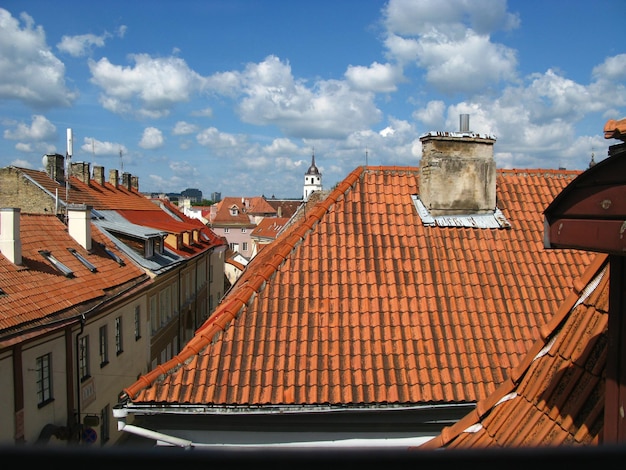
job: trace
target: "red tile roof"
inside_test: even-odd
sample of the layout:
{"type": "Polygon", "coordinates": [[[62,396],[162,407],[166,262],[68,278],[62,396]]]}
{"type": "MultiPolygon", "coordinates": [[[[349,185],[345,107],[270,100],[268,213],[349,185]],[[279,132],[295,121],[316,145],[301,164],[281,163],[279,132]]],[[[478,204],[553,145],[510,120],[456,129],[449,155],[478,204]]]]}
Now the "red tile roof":
{"type": "Polygon", "coordinates": [[[19,331],[19,327],[43,325],[51,321],[78,315],[82,306],[103,298],[114,290],[134,280],[148,279],[143,270],[130,263],[121,266],[107,254],[99,244],[103,244],[122,259],[127,259],[92,223],[91,232],[93,244],[91,253],[84,249],[68,234],[66,226],[55,215],[21,214],[20,223],[22,265],[15,265],[0,253],[0,283],[5,294],[0,296],[0,330],[5,338],[12,331],[19,331]],[[75,277],[67,277],[60,273],[40,254],[38,250],[47,250],[62,263],[73,271],[75,277]],[[93,273],[67,250],[72,247],[98,269],[93,273]]]}
{"type": "Polygon", "coordinates": [[[178,355],[141,378],[126,390],[132,402],[247,406],[264,405],[349,405],[430,404],[473,402],[486,397],[504,382],[510,369],[517,366],[525,351],[533,345],[540,326],[549,321],[556,305],[566,297],[573,278],[580,276],[592,260],[590,253],[572,250],[551,251],[543,249],[543,210],[579,172],[560,170],[497,170],[498,206],[511,225],[511,229],[489,229],[424,226],[410,197],[419,193],[419,168],[410,167],[359,167],[324,199],[306,212],[306,216],[255,257],[219,307],[178,355]]]}
{"type": "Polygon", "coordinates": [[[281,229],[286,225],[290,218],[278,217],[266,217],[259,222],[259,223],[250,234],[251,237],[256,237],[266,239],[275,239],[281,229]]]}
{"type": "Polygon", "coordinates": [[[598,444],[602,432],[604,419],[605,371],[607,358],[609,279],[606,254],[598,255],[585,274],[575,282],[572,291],[549,322],[541,328],[541,337],[530,349],[524,361],[510,371],[507,378],[492,395],[478,402],[475,409],[453,425],[443,429],[439,435],[419,447],[422,451],[437,448],[530,447],[584,444],[598,444]]]}
{"type": "Polygon", "coordinates": [[[257,215],[261,216],[270,215],[272,216],[276,214],[276,210],[261,197],[244,198],[238,197],[226,197],[216,204],[216,211],[211,221],[214,226],[229,225],[239,225],[248,227],[256,225],[250,218],[252,216],[257,215]],[[231,215],[231,209],[234,205],[237,209],[236,215],[231,215]],[[248,201],[248,206],[246,206],[246,201],[248,201]]]}

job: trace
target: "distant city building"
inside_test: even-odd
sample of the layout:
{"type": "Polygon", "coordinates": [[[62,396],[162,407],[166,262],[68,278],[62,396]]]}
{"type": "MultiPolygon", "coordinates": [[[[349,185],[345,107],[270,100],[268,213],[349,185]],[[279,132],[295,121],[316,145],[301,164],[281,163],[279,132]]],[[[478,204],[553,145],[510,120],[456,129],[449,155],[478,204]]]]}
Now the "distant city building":
{"type": "Polygon", "coordinates": [[[216,203],[221,201],[221,192],[212,192],[211,195],[211,202],[212,200],[215,204],[216,203]]]}
{"type": "Polygon", "coordinates": [[[203,192],[198,189],[192,188],[188,188],[181,192],[181,196],[184,198],[188,198],[192,203],[197,202],[201,202],[202,200],[202,193],[203,192]]]}

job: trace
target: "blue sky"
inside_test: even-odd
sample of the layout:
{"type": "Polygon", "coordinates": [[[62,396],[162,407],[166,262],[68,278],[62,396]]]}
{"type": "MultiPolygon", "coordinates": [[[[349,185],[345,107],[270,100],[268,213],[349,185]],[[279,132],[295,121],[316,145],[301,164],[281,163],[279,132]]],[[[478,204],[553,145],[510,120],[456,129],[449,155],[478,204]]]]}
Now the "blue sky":
{"type": "Polygon", "coordinates": [[[115,0],[84,2],[64,0],[2,0],[0,8],[0,165],[41,169],[44,153],[66,153],[66,130],[71,127],[74,139],[72,161],[84,161],[137,176],[141,192],[175,192],[198,187],[207,199],[214,190],[224,196],[272,196],[301,199],[304,177],[313,153],[327,190],[360,165],[418,165],[421,155],[420,136],[429,131],[459,131],[459,114],[470,114],[470,131],[494,136],[496,163],[499,168],[587,169],[593,151],[597,162],[606,157],[607,147],[617,142],[602,137],[606,120],[626,118],[626,9],[622,0],[445,0],[322,0],[310,1],[276,0],[115,0]]]}

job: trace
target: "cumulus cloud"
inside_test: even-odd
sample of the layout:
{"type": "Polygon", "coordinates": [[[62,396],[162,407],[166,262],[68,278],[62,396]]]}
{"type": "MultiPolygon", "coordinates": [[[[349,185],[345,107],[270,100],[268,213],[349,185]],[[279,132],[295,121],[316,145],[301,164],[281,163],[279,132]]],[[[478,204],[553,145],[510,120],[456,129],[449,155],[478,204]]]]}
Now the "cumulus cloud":
{"type": "Polygon", "coordinates": [[[201,131],[196,137],[198,144],[209,147],[213,150],[219,152],[235,148],[239,146],[242,142],[241,139],[234,135],[222,132],[214,127],[210,127],[201,131]]]}
{"type": "Polygon", "coordinates": [[[139,146],[145,149],[155,149],[161,147],[164,143],[164,139],[162,133],[159,129],[153,127],[149,127],[144,130],[141,139],[139,143],[139,146]]]}
{"type": "Polygon", "coordinates": [[[488,86],[516,78],[517,59],[515,51],[503,45],[491,42],[490,35],[495,31],[513,29],[519,25],[519,17],[506,11],[506,2],[499,0],[455,0],[443,3],[436,0],[413,2],[406,0],[394,0],[389,2],[384,11],[384,22],[387,29],[386,45],[388,58],[406,66],[412,64],[425,69],[427,82],[437,90],[445,93],[462,92],[471,93],[483,91],[488,86]]]}
{"type": "Polygon", "coordinates": [[[6,129],[3,134],[4,139],[36,142],[49,141],[53,141],[57,137],[56,132],[56,128],[44,115],[33,115],[30,125],[25,123],[16,123],[15,128],[13,129],[6,129]]]}
{"type": "Polygon", "coordinates": [[[294,79],[289,63],[280,61],[276,56],[270,56],[260,63],[248,64],[241,76],[243,98],[239,105],[239,114],[244,122],[259,125],[275,125],[289,137],[314,138],[318,137],[341,138],[356,130],[367,127],[380,119],[381,113],[374,103],[374,93],[355,90],[345,81],[333,80],[322,80],[315,83],[314,87],[308,88],[305,83],[294,79]]]}
{"type": "Polygon", "coordinates": [[[402,79],[402,74],[399,68],[395,67],[390,64],[382,64],[375,62],[368,67],[358,66],[349,66],[345,74],[346,78],[353,88],[361,90],[376,92],[392,92],[397,90],[397,82],[402,79]]]}
{"type": "Polygon", "coordinates": [[[20,14],[21,22],[12,16],[7,10],[0,8],[0,75],[2,79],[0,83],[0,100],[16,100],[35,109],[47,109],[60,106],[68,106],[77,98],[77,93],[68,89],[65,83],[65,66],[51,51],[46,42],[45,33],[41,26],[36,26],[32,17],[25,13],[20,14]]]}
{"type": "Polygon", "coordinates": [[[188,123],[184,121],[178,121],[175,125],[172,132],[173,135],[188,135],[197,132],[198,128],[196,125],[188,123]]]}
{"type": "Polygon", "coordinates": [[[173,107],[180,103],[189,101],[192,94],[203,89],[205,80],[198,74],[189,68],[184,60],[174,57],[154,58],[147,54],[137,54],[129,56],[134,62],[134,66],[123,66],[112,64],[107,58],[103,58],[98,61],[89,60],[88,65],[92,75],[91,82],[102,89],[101,104],[107,109],[118,114],[136,113],[140,117],[158,118],[168,115],[173,107]]]}
{"type": "Polygon", "coordinates": [[[128,153],[127,146],[117,143],[105,141],[101,141],[92,137],[84,137],[83,142],[81,146],[81,150],[86,153],[93,154],[97,156],[119,156],[120,152],[124,155],[128,153]]]}
{"type": "Polygon", "coordinates": [[[57,49],[74,57],[79,57],[87,55],[95,47],[103,47],[108,34],[97,36],[93,34],[86,34],[82,35],[68,36],[64,35],[61,40],[57,45],[57,49]]]}

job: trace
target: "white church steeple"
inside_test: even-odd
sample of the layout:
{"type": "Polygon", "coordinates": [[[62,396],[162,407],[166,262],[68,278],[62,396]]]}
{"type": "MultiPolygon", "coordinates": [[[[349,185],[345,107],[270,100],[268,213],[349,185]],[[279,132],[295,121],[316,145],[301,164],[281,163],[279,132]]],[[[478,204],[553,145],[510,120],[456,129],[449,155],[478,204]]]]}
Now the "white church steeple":
{"type": "Polygon", "coordinates": [[[304,176],[304,188],[303,197],[304,201],[308,200],[311,193],[322,190],[322,175],[319,171],[315,164],[315,157],[313,151],[312,157],[312,161],[310,166],[304,176]]]}

